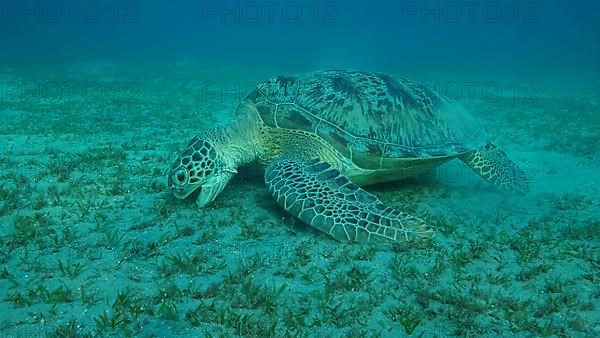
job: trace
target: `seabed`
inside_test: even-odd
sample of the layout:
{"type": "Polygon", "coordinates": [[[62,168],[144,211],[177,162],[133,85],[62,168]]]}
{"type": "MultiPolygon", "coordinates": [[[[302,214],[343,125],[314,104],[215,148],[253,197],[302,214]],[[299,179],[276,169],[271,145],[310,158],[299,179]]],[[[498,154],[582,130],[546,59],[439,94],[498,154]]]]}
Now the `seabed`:
{"type": "Polygon", "coordinates": [[[175,156],[200,129],[230,120],[245,91],[273,73],[230,69],[209,69],[199,64],[148,65],[97,63],[48,68],[17,67],[0,70],[0,114],[0,333],[12,337],[48,336],[53,337],[122,336],[292,337],[509,336],[600,336],[600,168],[599,97],[591,93],[538,91],[534,97],[503,96],[492,102],[478,98],[462,102],[486,125],[493,140],[528,171],[532,190],[526,197],[499,193],[455,161],[428,175],[368,189],[390,206],[425,218],[435,230],[434,240],[419,243],[358,245],[339,243],[282,212],[263,185],[261,173],[249,168],[241,172],[210,207],[198,211],[193,200],[177,201],[166,188],[166,173],[175,156]]]}

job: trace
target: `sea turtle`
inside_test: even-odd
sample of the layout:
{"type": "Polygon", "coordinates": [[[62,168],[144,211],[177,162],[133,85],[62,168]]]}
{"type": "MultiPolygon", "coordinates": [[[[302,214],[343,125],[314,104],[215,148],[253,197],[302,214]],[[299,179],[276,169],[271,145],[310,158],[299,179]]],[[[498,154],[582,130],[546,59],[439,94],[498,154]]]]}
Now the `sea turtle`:
{"type": "Polygon", "coordinates": [[[529,190],[525,173],[498,148],[489,142],[485,132],[465,110],[421,84],[402,78],[380,73],[342,70],[327,70],[292,76],[277,76],[258,85],[237,107],[236,119],[228,125],[205,130],[191,140],[183,153],[174,163],[168,176],[168,185],[174,195],[181,200],[198,190],[197,205],[202,208],[215,199],[242,165],[257,163],[265,170],[264,179],[270,193],[284,209],[301,220],[341,241],[365,241],[377,239],[400,241],[431,237],[432,231],[423,220],[388,206],[360,187],[370,184],[397,180],[416,175],[456,158],[463,161],[487,181],[506,191],[525,193],[529,190]]]}

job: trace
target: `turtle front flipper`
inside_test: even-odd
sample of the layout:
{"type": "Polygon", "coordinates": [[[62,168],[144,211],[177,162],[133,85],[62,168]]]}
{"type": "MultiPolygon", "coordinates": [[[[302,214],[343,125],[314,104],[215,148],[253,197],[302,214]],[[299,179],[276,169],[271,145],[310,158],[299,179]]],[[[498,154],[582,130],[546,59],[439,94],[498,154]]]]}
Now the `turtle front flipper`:
{"type": "Polygon", "coordinates": [[[515,193],[526,194],[529,190],[528,181],[525,172],[518,167],[518,165],[509,159],[504,151],[491,143],[487,143],[484,147],[475,150],[462,156],[461,159],[478,174],[487,181],[504,191],[515,193]]]}
{"type": "Polygon", "coordinates": [[[367,192],[351,182],[336,169],[332,168],[328,163],[317,160],[305,161],[290,159],[282,159],[271,164],[267,169],[265,175],[265,181],[270,192],[283,208],[303,221],[341,241],[353,241],[364,242],[377,239],[385,239],[395,241],[408,241],[432,237],[433,232],[422,220],[386,206],[373,195],[367,192]]]}

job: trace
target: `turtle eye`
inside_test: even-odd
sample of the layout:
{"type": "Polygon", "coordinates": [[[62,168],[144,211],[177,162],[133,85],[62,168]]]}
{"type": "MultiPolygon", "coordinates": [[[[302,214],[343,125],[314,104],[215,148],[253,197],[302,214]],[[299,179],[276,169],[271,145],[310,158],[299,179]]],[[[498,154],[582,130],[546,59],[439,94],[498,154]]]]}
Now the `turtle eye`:
{"type": "Polygon", "coordinates": [[[180,185],[185,184],[186,182],[187,176],[186,172],[182,169],[180,169],[176,171],[172,176],[175,182],[176,183],[180,185]]]}

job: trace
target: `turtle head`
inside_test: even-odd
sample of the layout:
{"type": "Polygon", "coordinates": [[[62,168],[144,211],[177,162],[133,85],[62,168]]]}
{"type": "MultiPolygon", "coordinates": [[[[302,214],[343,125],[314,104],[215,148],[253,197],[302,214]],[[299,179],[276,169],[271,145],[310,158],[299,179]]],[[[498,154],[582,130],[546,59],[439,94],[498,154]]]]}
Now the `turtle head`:
{"type": "Polygon", "coordinates": [[[199,207],[203,207],[213,201],[224,188],[237,171],[228,164],[225,154],[219,152],[218,148],[206,138],[199,135],[195,137],[188,145],[182,155],[176,159],[172,166],[168,176],[168,184],[169,188],[176,197],[180,199],[184,199],[194,192],[200,190],[196,201],[199,207]]]}

